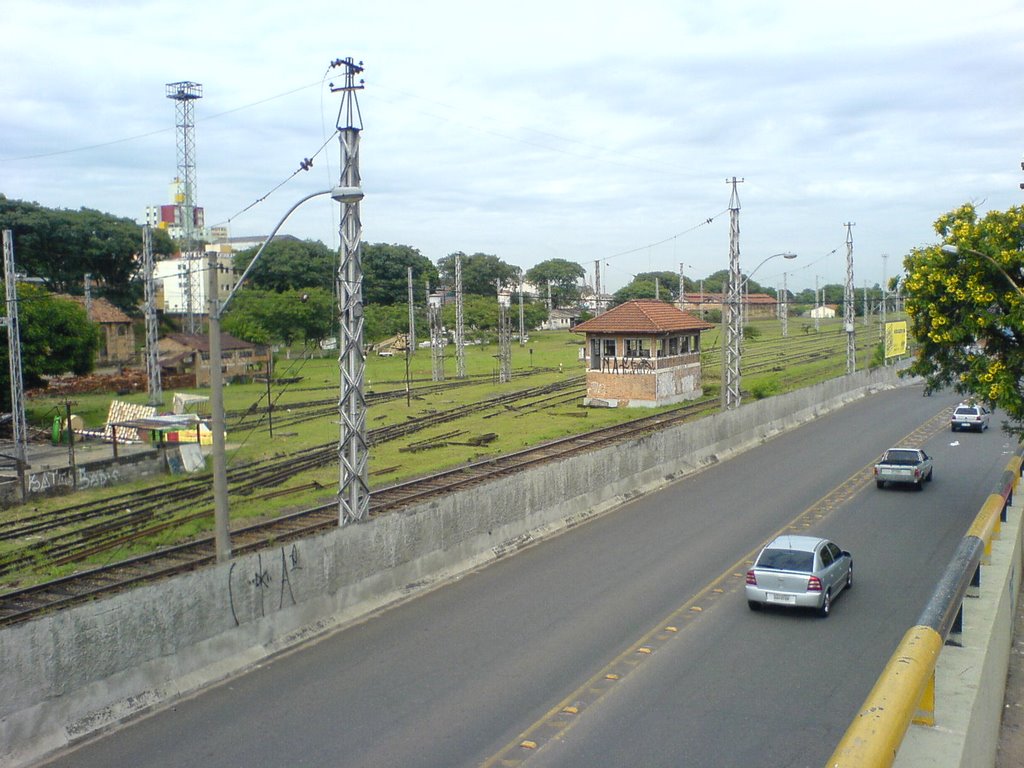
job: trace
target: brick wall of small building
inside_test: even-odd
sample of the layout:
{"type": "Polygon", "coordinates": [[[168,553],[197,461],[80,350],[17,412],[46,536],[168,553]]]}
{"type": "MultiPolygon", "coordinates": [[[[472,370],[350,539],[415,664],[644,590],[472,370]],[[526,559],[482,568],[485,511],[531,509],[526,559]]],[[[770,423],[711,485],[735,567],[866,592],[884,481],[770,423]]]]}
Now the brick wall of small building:
{"type": "Polygon", "coordinates": [[[662,369],[655,372],[639,374],[624,374],[604,373],[592,370],[587,372],[587,398],[592,399],[617,401],[620,407],[626,407],[633,401],[648,403],[672,403],[695,398],[702,394],[699,364],[662,369]]]}

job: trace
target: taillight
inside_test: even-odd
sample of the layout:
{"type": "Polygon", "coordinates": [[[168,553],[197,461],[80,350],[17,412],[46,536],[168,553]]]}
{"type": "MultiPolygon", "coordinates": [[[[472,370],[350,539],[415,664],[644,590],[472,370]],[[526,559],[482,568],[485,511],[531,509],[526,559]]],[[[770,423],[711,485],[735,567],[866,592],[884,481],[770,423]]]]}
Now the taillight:
{"type": "Polygon", "coordinates": [[[749,570],[746,574],[746,584],[751,585],[757,585],[757,582],[755,573],[753,570],[749,570]]]}
{"type": "Polygon", "coordinates": [[[821,582],[819,578],[815,576],[811,576],[808,583],[807,588],[807,592],[821,592],[822,588],[821,582]]]}

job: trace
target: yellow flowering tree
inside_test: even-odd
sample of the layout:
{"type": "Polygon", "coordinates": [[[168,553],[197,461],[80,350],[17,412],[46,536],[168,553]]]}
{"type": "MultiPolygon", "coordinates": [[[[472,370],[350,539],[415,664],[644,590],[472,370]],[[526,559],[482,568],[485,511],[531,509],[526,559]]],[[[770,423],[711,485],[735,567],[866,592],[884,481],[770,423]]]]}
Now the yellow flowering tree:
{"type": "Polygon", "coordinates": [[[939,218],[934,225],[941,243],[913,250],[904,260],[906,309],[911,321],[911,332],[920,344],[920,353],[908,371],[924,377],[929,390],[946,386],[1002,409],[1009,417],[1014,432],[1024,431],[1024,294],[1024,208],[1016,207],[1004,212],[990,211],[980,218],[973,204],[966,204],[939,218]]]}

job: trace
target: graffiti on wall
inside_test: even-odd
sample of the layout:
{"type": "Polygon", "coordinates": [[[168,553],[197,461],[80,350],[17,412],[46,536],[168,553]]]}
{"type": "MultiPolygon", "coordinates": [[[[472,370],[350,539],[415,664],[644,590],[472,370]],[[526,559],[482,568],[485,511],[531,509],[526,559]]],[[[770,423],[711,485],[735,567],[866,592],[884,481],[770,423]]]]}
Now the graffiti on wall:
{"type": "Polygon", "coordinates": [[[44,493],[52,489],[80,489],[99,488],[118,483],[121,479],[121,473],[116,466],[95,468],[81,467],[63,467],[30,474],[27,478],[28,493],[44,493]]]}
{"type": "Polygon", "coordinates": [[[256,569],[249,571],[237,570],[237,563],[232,563],[228,575],[228,593],[231,613],[236,626],[240,625],[236,604],[236,595],[242,603],[241,597],[246,593],[251,594],[255,619],[266,617],[269,602],[269,611],[281,610],[287,600],[291,606],[297,604],[290,574],[302,568],[298,544],[293,544],[288,552],[282,545],[279,553],[281,557],[268,557],[269,562],[265,566],[262,553],[258,553],[256,569]]]}

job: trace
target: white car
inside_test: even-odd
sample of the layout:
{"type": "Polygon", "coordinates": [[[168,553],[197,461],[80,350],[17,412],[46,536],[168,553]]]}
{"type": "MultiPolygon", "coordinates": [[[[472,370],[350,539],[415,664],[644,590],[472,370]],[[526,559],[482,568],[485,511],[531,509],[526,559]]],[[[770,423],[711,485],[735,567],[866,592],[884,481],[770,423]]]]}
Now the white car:
{"type": "Polygon", "coordinates": [[[967,403],[962,403],[955,408],[951,418],[951,431],[968,430],[974,430],[981,432],[989,428],[990,416],[990,411],[982,405],[967,403]]]}

